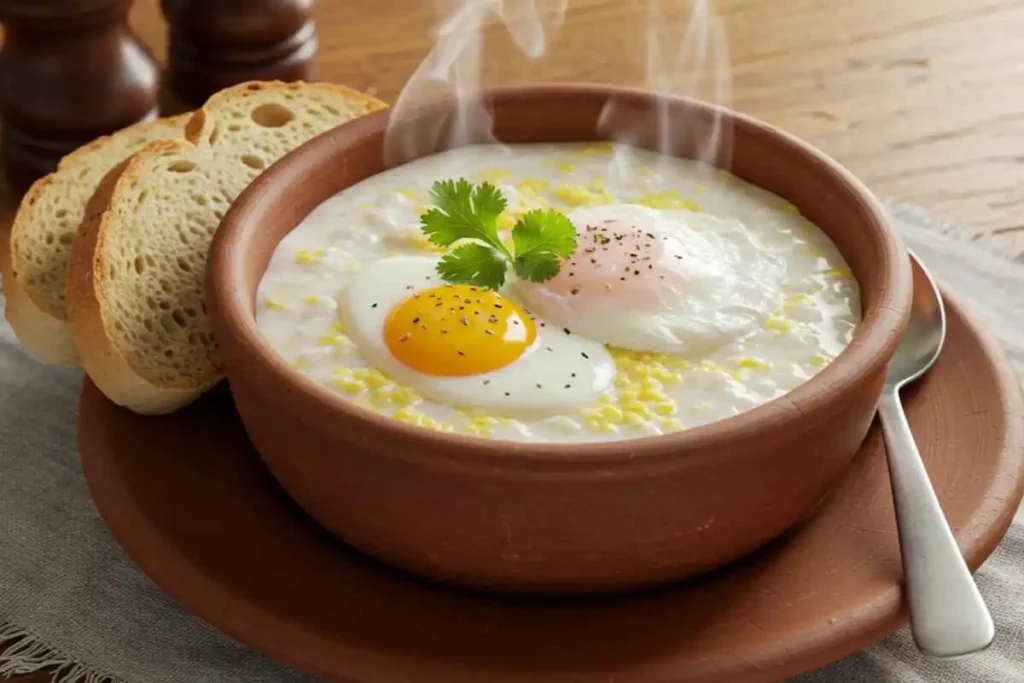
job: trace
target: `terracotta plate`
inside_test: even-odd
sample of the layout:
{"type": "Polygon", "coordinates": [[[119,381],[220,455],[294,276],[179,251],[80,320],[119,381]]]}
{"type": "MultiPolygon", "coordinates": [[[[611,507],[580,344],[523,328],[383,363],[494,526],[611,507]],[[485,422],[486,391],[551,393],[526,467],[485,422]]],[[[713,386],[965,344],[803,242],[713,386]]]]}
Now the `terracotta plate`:
{"type": "MultiPolygon", "coordinates": [[[[817,514],[789,537],[733,568],[672,590],[598,602],[519,601],[461,593],[412,580],[355,554],[311,523],[276,486],[250,447],[223,387],[176,417],[142,418],[116,407],[88,385],[80,402],[80,447],[85,470],[96,503],[116,537],[143,570],[185,607],[241,641],[311,673],[365,683],[608,683],[769,681],[812,669],[856,650],[902,625],[899,555],[880,435],[873,430],[847,476],[817,514]]],[[[951,304],[949,346],[934,371],[907,395],[909,416],[941,500],[971,567],[977,568],[1001,539],[1019,502],[1024,474],[1024,412],[1017,383],[1000,354],[951,304]]]]}

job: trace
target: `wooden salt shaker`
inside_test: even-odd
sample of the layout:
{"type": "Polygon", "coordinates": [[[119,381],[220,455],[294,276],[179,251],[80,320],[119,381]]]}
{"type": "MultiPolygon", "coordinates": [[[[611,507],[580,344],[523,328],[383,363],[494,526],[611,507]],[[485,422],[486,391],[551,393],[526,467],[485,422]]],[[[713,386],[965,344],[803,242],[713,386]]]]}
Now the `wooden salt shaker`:
{"type": "Polygon", "coordinates": [[[248,80],[313,80],[315,76],[313,60],[317,49],[317,39],[311,14],[313,0],[161,0],[162,11],[169,27],[168,70],[170,88],[181,101],[191,107],[201,105],[208,96],[221,89],[248,80]]]}
{"type": "Polygon", "coordinates": [[[0,18],[6,34],[0,54],[0,161],[5,176],[16,190],[23,191],[32,181],[53,170],[64,155],[92,139],[156,114],[159,71],[156,63],[127,27],[127,15],[132,0],[0,0],[0,18]]]}

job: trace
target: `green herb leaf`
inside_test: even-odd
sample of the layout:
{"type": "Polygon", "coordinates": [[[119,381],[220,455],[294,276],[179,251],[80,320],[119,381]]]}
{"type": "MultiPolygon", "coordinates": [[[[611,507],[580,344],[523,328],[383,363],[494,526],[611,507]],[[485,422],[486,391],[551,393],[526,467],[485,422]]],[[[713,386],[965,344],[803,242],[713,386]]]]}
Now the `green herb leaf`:
{"type": "Polygon", "coordinates": [[[523,215],[512,229],[514,255],[500,238],[496,223],[508,204],[496,186],[486,182],[475,187],[465,179],[436,181],[431,188],[431,199],[435,207],[421,215],[421,229],[431,242],[442,247],[448,247],[462,240],[470,241],[459,246],[441,259],[437,269],[443,279],[449,282],[499,289],[504,283],[510,266],[517,276],[537,282],[546,281],[558,273],[562,260],[573,256],[577,245],[575,228],[566,216],[553,209],[531,211],[523,215]]]}
{"type": "Polygon", "coordinates": [[[569,258],[575,253],[577,246],[577,237],[575,228],[565,215],[553,209],[542,210],[538,209],[525,213],[512,229],[512,237],[516,258],[530,258],[538,254],[553,255],[563,259],[569,258]]]}
{"type": "Polygon", "coordinates": [[[535,253],[530,258],[516,257],[514,263],[514,268],[517,276],[539,283],[545,282],[555,276],[560,271],[560,261],[558,257],[549,253],[535,253]]]}
{"type": "Polygon", "coordinates": [[[507,262],[502,254],[487,246],[476,243],[467,243],[458,247],[443,257],[437,266],[437,272],[447,282],[459,284],[469,284],[498,289],[505,283],[507,262]]]}
{"type": "Polygon", "coordinates": [[[507,202],[498,189],[487,182],[475,188],[465,178],[457,181],[449,180],[435,182],[430,190],[431,198],[435,207],[421,216],[422,230],[431,242],[442,247],[446,247],[461,239],[477,239],[509,255],[498,236],[497,219],[505,210],[507,202]]]}

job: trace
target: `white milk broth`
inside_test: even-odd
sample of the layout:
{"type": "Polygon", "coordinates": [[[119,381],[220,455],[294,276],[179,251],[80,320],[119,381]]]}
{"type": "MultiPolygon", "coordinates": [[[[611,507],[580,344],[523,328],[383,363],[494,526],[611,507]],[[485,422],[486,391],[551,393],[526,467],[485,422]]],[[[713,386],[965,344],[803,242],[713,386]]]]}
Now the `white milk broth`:
{"type": "MultiPolygon", "coordinates": [[[[371,177],[322,203],[279,244],[258,289],[257,325],[269,344],[297,370],[366,409],[426,428],[496,439],[557,442],[626,439],[691,428],[743,412],[786,393],[816,374],[848,345],[861,316],[858,286],[842,256],[826,235],[783,199],[726,173],[699,163],[601,143],[470,146],[431,156],[371,177]],[[686,222],[688,231],[743,261],[736,302],[755,312],[752,323],[733,329],[721,328],[713,345],[688,345],[681,353],[630,350],[576,333],[571,339],[551,336],[558,321],[549,321],[537,346],[558,342],[544,365],[544,348],[531,353],[532,366],[510,366],[492,382],[439,384],[407,373],[375,343],[379,322],[371,316],[355,335],[352,324],[373,311],[346,311],[346,306],[378,306],[372,293],[352,301],[350,282],[391,259],[408,258],[415,267],[398,270],[432,273],[429,260],[444,254],[422,236],[419,217],[429,206],[429,189],[434,181],[459,177],[496,184],[508,200],[509,217],[498,224],[505,229],[526,209],[553,207],[567,213],[630,204],[686,222]],[[532,411],[519,410],[514,401],[529,386],[532,411]],[[608,358],[608,369],[579,356],[608,358]],[[568,376],[592,383],[579,390],[568,376]],[[580,352],[596,342],[598,354],[580,352]]],[[[358,286],[369,292],[376,281],[382,290],[399,288],[383,274],[358,286]]],[[[615,311],[593,329],[615,329],[615,311]]],[[[513,289],[502,293],[524,304],[513,289]]],[[[699,316],[699,302],[694,298],[693,316],[699,316]]],[[[675,307],[686,317],[686,301],[675,307]]],[[[700,321],[715,328],[715,317],[700,321]]]]}

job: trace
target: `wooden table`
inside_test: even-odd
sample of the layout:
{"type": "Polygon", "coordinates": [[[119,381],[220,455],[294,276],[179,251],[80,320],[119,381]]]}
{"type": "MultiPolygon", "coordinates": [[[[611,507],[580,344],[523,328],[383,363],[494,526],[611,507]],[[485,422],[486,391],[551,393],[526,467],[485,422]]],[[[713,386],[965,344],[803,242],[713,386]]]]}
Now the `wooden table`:
{"type": "MultiPolygon", "coordinates": [[[[995,235],[1010,248],[1024,249],[1024,40],[1024,2],[1009,0],[860,0],[719,0],[717,8],[729,47],[732,69],[731,106],[795,133],[839,159],[878,193],[922,204],[939,216],[968,226],[979,235],[995,235]]],[[[643,83],[645,3],[637,0],[570,0],[570,11],[543,61],[534,62],[519,56],[502,28],[487,31],[485,82],[580,81],[637,85],[643,83]]],[[[391,102],[433,43],[433,4],[419,0],[320,0],[316,13],[321,40],[322,78],[373,91],[391,102]]],[[[136,30],[162,59],[166,38],[155,0],[137,0],[131,17],[136,30]]],[[[15,677],[22,683],[43,683],[49,676],[15,677]]],[[[710,79],[699,75],[692,79],[706,85],[710,79]]],[[[663,0],[664,5],[686,4],[663,0]]]]}

